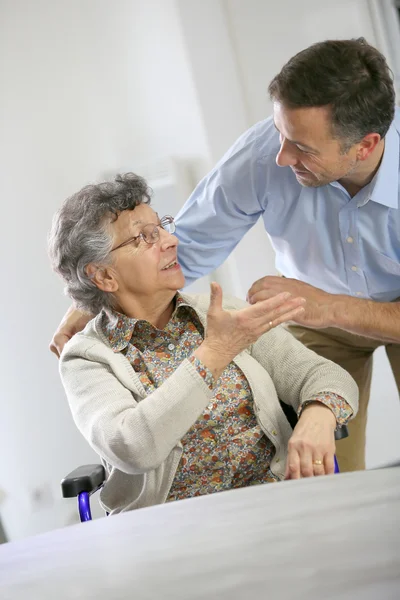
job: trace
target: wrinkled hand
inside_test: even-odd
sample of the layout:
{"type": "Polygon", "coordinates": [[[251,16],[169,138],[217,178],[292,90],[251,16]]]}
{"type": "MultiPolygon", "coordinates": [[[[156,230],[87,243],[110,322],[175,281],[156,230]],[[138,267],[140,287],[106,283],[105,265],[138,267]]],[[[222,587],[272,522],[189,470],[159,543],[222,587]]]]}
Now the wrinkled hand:
{"type": "Polygon", "coordinates": [[[54,353],[59,358],[65,345],[75,334],[84,329],[86,325],[93,317],[93,316],[78,310],[71,306],[63,318],[54,334],[49,346],[50,351],[54,353]]]}
{"type": "Polygon", "coordinates": [[[222,289],[215,281],[211,286],[211,295],[209,309],[207,315],[207,325],[204,343],[221,354],[233,358],[256,341],[260,336],[276,326],[301,314],[304,310],[304,298],[294,298],[287,292],[276,295],[272,298],[259,302],[253,306],[248,306],[239,310],[225,310],[222,306],[222,289]]]}
{"type": "Polygon", "coordinates": [[[253,284],[248,293],[248,301],[252,304],[263,301],[283,292],[288,292],[295,296],[302,296],[306,301],[304,312],[292,319],[295,323],[315,328],[329,327],[331,325],[332,311],[331,307],[335,296],[320,289],[303,282],[293,279],[276,276],[267,276],[260,279],[253,284]]]}
{"type": "Polygon", "coordinates": [[[336,426],[336,420],[332,411],[326,406],[318,402],[314,402],[305,407],[288,443],[288,454],[286,466],[285,479],[296,479],[334,473],[334,463],[335,445],[334,434],[336,426]],[[319,461],[323,464],[314,464],[319,461]]]}

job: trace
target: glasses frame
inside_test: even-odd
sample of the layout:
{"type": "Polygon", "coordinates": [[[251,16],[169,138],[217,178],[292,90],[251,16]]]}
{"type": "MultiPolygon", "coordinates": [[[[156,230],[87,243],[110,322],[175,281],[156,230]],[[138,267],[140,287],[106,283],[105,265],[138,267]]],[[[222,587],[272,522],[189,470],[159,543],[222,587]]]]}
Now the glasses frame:
{"type": "Polygon", "coordinates": [[[167,232],[172,235],[176,229],[174,218],[170,215],[166,215],[161,219],[159,224],[155,224],[149,223],[143,225],[143,229],[149,225],[154,225],[153,234],[157,238],[150,242],[146,240],[144,235],[143,230],[136,236],[131,237],[114,248],[112,248],[110,252],[112,252],[123,247],[132,243],[139,239],[143,240],[143,241],[149,245],[153,245],[159,240],[160,236],[159,229],[163,228],[166,232],[165,225],[171,225],[171,230],[167,232]]]}

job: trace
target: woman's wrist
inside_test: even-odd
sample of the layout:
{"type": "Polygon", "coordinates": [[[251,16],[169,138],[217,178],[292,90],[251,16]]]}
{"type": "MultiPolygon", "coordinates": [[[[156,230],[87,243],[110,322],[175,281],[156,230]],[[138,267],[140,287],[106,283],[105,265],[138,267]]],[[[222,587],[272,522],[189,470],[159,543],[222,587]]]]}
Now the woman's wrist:
{"type": "Polygon", "coordinates": [[[310,417],[315,417],[325,419],[331,423],[333,430],[335,430],[337,424],[335,415],[332,409],[328,406],[318,401],[313,401],[304,406],[301,412],[300,418],[307,414],[309,418],[310,417]]]}
{"type": "Polygon", "coordinates": [[[217,380],[233,358],[230,353],[221,349],[215,347],[205,340],[193,354],[197,358],[210,370],[215,380],[217,380]]]}

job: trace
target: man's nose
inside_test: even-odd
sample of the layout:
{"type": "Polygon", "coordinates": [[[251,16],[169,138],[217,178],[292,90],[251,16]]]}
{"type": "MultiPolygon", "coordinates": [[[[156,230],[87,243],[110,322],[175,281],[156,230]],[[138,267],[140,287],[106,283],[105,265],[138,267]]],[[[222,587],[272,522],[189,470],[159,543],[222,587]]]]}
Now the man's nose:
{"type": "Polygon", "coordinates": [[[290,166],[294,166],[297,162],[297,158],[295,152],[288,142],[284,139],[281,143],[280,149],[276,157],[276,164],[281,167],[290,166]]]}

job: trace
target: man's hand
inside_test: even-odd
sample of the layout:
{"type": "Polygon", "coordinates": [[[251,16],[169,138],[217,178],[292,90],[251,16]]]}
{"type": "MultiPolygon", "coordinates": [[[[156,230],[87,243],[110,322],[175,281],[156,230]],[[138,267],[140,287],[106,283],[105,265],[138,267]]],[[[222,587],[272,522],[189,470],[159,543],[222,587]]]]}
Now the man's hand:
{"type": "Polygon", "coordinates": [[[313,402],[304,408],[288,444],[288,454],[286,466],[285,479],[296,479],[334,473],[334,461],[335,447],[334,434],[336,426],[336,420],[332,411],[326,406],[319,402],[313,402]]]}
{"type": "Polygon", "coordinates": [[[306,326],[316,328],[325,328],[333,325],[332,321],[332,305],[335,299],[335,296],[298,280],[276,276],[267,276],[260,279],[253,284],[248,293],[248,300],[250,304],[261,302],[283,292],[288,292],[294,297],[302,297],[306,299],[305,311],[292,319],[295,323],[306,326]]]}
{"type": "Polygon", "coordinates": [[[49,346],[50,351],[54,353],[59,358],[66,343],[78,332],[84,329],[86,325],[94,316],[75,309],[72,305],[67,311],[54,334],[49,346]]]}

